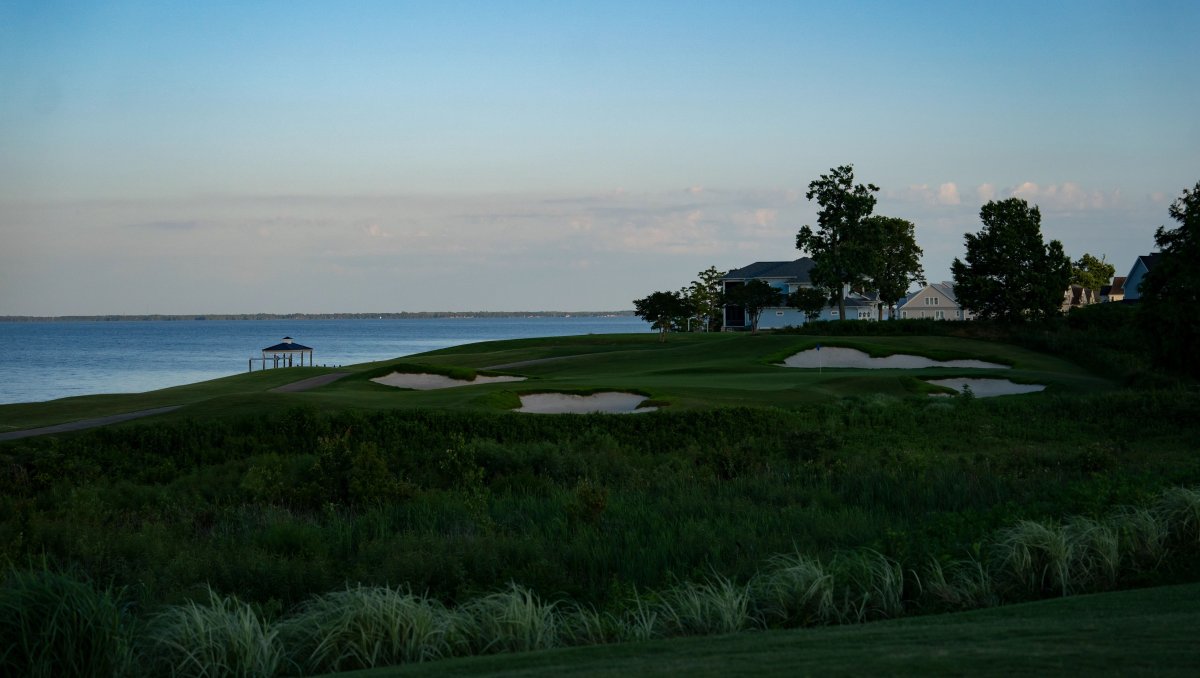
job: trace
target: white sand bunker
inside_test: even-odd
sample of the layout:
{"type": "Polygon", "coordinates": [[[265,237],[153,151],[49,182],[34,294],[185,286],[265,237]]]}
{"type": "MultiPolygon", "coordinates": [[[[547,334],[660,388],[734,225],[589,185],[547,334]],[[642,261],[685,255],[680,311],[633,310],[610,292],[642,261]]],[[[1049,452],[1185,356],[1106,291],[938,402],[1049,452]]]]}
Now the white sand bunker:
{"type": "Polygon", "coordinates": [[[522,406],[514,411],[536,413],[610,413],[623,414],[653,411],[655,407],[638,408],[638,405],[645,401],[646,397],[638,394],[617,392],[603,392],[590,395],[577,395],[557,393],[540,393],[520,395],[522,406]]]}
{"type": "Polygon", "coordinates": [[[453,379],[444,375],[421,373],[404,373],[394,372],[386,376],[370,379],[374,382],[393,387],[420,390],[431,390],[492,383],[524,381],[526,377],[508,376],[487,376],[477,375],[473,381],[453,379]]]}
{"type": "MultiPolygon", "coordinates": [[[[951,388],[961,393],[969,386],[973,395],[977,397],[989,397],[1037,392],[1043,391],[1047,386],[1036,384],[1019,384],[1006,379],[966,378],[927,380],[928,383],[951,388]]],[[[946,396],[950,394],[930,394],[936,396],[946,396]]]]}
{"type": "Polygon", "coordinates": [[[919,356],[900,354],[895,354],[881,358],[875,358],[860,350],[842,347],[825,347],[820,349],[810,349],[793,355],[784,360],[783,365],[788,367],[807,368],[915,369],[929,367],[953,367],[999,369],[1006,369],[1010,366],[977,360],[960,360],[938,361],[919,356]]]}

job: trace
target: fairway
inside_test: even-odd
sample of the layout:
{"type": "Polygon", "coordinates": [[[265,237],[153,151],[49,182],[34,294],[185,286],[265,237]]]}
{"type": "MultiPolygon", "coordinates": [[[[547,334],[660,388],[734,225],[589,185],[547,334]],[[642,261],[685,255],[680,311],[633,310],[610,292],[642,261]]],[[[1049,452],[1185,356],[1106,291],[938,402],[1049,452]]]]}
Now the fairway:
{"type": "Polygon", "coordinates": [[[923,380],[959,377],[992,377],[997,370],[967,367],[941,366],[917,369],[789,368],[780,364],[790,355],[819,346],[855,348],[876,357],[898,354],[923,356],[936,360],[981,360],[1009,365],[1003,376],[1018,383],[1045,384],[1049,394],[1091,393],[1113,389],[1112,383],[1062,359],[1007,344],[949,337],[805,337],[789,335],[730,333],[672,335],[663,343],[654,334],[577,336],[475,343],[381,362],[339,368],[351,374],[331,383],[298,393],[282,392],[287,384],[332,373],[328,368],[298,368],[267,370],[140,394],[85,396],[41,403],[0,405],[0,433],[159,407],[183,406],[165,417],[178,418],[267,413],[298,402],[324,409],[401,409],[426,408],[493,411],[518,408],[520,394],[551,392],[587,394],[599,391],[633,391],[647,396],[657,407],[672,410],[733,406],[792,407],[844,397],[921,397],[943,390],[923,380]],[[417,373],[422,367],[469,374],[475,371],[525,379],[519,382],[481,383],[462,388],[426,391],[399,389],[372,381],[397,370],[417,373]]]}

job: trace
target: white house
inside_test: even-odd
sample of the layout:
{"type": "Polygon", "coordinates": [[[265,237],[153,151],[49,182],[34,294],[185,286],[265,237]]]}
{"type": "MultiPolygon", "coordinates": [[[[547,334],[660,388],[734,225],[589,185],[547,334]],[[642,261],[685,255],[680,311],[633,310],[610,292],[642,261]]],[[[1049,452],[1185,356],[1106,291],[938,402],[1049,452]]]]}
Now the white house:
{"type": "Polygon", "coordinates": [[[897,310],[899,319],[931,318],[937,320],[969,320],[974,318],[974,313],[961,307],[954,292],[954,285],[950,282],[942,282],[929,284],[899,302],[897,310]]]}
{"type": "MultiPolygon", "coordinates": [[[[810,258],[804,257],[791,261],[779,261],[757,262],[728,272],[722,279],[722,290],[726,292],[752,280],[763,280],[780,292],[783,298],[799,289],[813,287],[810,274],[815,262],[810,258]]],[[[797,309],[785,306],[764,308],[759,319],[758,329],[775,329],[806,324],[807,320],[803,312],[797,309]]],[[[878,318],[879,301],[871,295],[852,293],[847,289],[845,296],[845,307],[848,320],[874,320],[878,318]]],[[[750,320],[741,306],[729,305],[724,308],[723,326],[727,329],[750,329],[750,320]]],[[[839,320],[839,309],[835,306],[828,306],[820,313],[819,320],[839,320]]]]}
{"type": "Polygon", "coordinates": [[[1161,253],[1153,253],[1146,255],[1142,255],[1137,258],[1129,273],[1126,277],[1124,285],[1124,300],[1136,300],[1141,298],[1140,286],[1145,276],[1155,265],[1161,253]]]}

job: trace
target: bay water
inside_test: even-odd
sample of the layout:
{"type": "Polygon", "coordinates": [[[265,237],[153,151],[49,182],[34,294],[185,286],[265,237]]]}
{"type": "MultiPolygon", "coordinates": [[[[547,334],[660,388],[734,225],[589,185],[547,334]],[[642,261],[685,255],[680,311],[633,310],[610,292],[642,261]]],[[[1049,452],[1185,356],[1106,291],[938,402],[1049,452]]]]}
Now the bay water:
{"type": "Polygon", "coordinates": [[[247,371],[249,357],[259,357],[261,349],[279,343],[285,335],[314,350],[314,364],[335,366],[382,360],[474,342],[505,339],[651,331],[649,325],[634,316],[538,316],[534,317],[469,317],[314,320],[205,320],[0,322],[0,404],[41,401],[88,394],[140,392],[202,381],[247,371]]]}

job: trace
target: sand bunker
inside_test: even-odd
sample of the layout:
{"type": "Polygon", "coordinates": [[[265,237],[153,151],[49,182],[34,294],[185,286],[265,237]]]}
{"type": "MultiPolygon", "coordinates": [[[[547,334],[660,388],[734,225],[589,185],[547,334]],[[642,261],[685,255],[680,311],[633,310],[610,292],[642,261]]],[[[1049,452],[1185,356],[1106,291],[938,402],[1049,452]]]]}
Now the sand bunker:
{"type": "Polygon", "coordinates": [[[810,349],[790,356],[782,364],[787,367],[804,368],[916,369],[930,367],[952,367],[1002,369],[1008,369],[1007,365],[975,360],[960,360],[938,361],[919,356],[900,354],[896,354],[881,358],[875,358],[858,349],[839,347],[826,347],[819,349],[810,349]]]}
{"type": "Polygon", "coordinates": [[[485,376],[479,375],[472,381],[453,379],[443,375],[420,373],[404,373],[394,372],[386,376],[370,379],[374,382],[393,387],[420,390],[431,390],[483,384],[491,383],[524,381],[526,377],[508,376],[485,376]]]}
{"type": "Polygon", "coordinates": [[[653,407],[638,408],[638,405],[647,400],[645,396],[631,393],[611,392],[603,392],[590,395],[576,395],[556,393],[541,393],[520,395],[522,406],[514,411],[537,413],[613,413],[622,414],[646,412],[658,409],[653,407]]]}
{"type": "MultiPolygon", "coordinates": [[[[1029,393],[1043,391],[1047,386],[1036,384],[1019,384],[1006,379],[968,378],[927,380],[928,383],[951,388],[962,393],[965,386],[969,386],[973,394],[977,397],[992,397],[996,396],[1029,393]]],[[[946,396],[950,394],[930,394],[936,396],[946,396]]]]}

